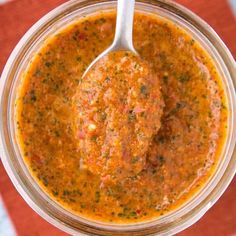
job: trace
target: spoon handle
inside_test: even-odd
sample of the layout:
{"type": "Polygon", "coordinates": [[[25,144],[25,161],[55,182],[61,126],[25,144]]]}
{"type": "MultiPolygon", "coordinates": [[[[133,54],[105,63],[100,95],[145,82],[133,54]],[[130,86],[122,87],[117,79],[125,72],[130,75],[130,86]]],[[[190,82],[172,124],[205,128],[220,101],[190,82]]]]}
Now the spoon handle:
{"type": "Polygon", "coordinates": [[[117,5],[117,11],[116,26],[115,37],[113,43],[114,46],[113,49],[118,49],[129,50],[135,52],[135,50],[133,46],[132,33],[133,35],[133,22],[134,12],[135,0],[118,0],[117,5]]]}

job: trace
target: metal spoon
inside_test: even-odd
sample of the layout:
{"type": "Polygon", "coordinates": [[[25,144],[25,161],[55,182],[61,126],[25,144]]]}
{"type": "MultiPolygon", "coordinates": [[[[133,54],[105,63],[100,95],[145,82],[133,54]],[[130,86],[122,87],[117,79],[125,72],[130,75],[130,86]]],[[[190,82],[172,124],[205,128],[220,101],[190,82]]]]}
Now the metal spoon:
{"type": "Polygon", "coordinates": [[[138,54],[134,48],[133,45],[132,32],[133,34],[133,22],[134,10],[135,0],[118,0],[117,5],[117,10],[116,27],[115,36],[112,45],[108,48],[92,61],[92,62],[87,68],[84,73],[82,77],[84,77],[91,67],[103,57],[107,54],[111,52],[124,50],[126,51],[130,51],[137,55],[139,55],[138,54]]]}

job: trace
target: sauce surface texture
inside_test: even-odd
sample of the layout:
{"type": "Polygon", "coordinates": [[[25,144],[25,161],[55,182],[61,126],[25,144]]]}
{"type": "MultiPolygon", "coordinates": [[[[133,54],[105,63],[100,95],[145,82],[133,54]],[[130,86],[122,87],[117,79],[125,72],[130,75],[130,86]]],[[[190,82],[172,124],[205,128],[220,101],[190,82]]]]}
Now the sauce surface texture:
{"type": "Polygon", "coordinates": [[[82,79],[73,100],[76,127],[75,134],[79,139],[78,141],[81,159],[80,168],[86,169],[100,177],[102,182],[101,187],[110,182],[121,182],[128,178],[134,177],[146,168],[148,149],[154,137],[157,133],[160,127],[160,122],[163,111],[163,102],[159,79],[154,71],[149,67],[147,62],[143,61],[140,57],[126,51],[119,51],[110,53],[96,63],[82,79]]]}
{"type": "Polygon", "coordinates": [[[16,102],[15,114],[18,144],[25,161],[37,182],[53,199],[67,209],[80,216],[105,222],[122,223],[131,223],[149,220],[165,214],[181,206],[188,200],[210,179],[218,163],[227,132],[227,106],[221,79],[210,57],[192,37],[173,23],[155,16],[136,13],[134,24],[134,46],[144,61],[139,61],[130,54],[120,52],[109,56],[82,80],[81,76],[91,61],[112,43],[115,26],[115,12],[107,12],[85,17],[71,24],[47,39],[42,47],[35,55],[23,75],[16,102]],[[146,70],[147,65],[153,72],[150,76],[146,70]]]}

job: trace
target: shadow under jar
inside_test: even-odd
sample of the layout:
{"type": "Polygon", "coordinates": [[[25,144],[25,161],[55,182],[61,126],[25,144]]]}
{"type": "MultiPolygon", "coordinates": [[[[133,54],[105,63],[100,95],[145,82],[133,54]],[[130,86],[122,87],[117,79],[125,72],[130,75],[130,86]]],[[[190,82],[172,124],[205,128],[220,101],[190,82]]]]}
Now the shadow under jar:
{"type": "MultiPolygon", "coordinates": [[[[107,222],[86,217],[82,214],[75,214],[75,212],[59,202],[47,192],[47,188],[34,177],[26,164],[26,157],[22,152],[17,136],[16,111],[15,106],[20,86],[22,86],[24,74],[28,69],[31,59],[35,60],[35,56],[39,50],[41,51],[50,36],[58,34],[78,20],[84,16],[91,15],[102,11],[105,15],[116,8],[116,3],[112,1],[69,1],[51,12],[44,17],[31,28],[20,41],[12,53],[4,69],[0,82],[1,104],[1,155],[4,166],[14,185],[29,205],[40,215],[49,222],[68,233],[73,234],[121,235],[145,235],[154,234],[165,235],[174,234],[184,229],[194,223],[218,200],[230,182],[234,175],[236,167],[235,144],[236,135],[235,118],[235,82],[236,68],[234,60],[223,43],[212,29],[203,21],[184,7],[169,1],[138,1],[136,5],[136,11],[152,17],[158,16],[159,20],[177,26],[191,36],[190,44],[196,44],[203,48],[211,59],[217,71],[225,98],[225,104],[227,110],[225,136],[219,156],[211,173],[203,183],[193,191],[191,196],[174,208],[155,217],[138,222],[107,222]]],[[[185,74],[179,77],[180,84],[188,79],[185,74]]],[[[178,103],[176,109],[183,109],[184,105],[178,103]]],[[[163,73],[162,80],[166,80],[168,75],[163,73]]],[[[158,55],[164,59],[165,55],[158,55]]],[[[155,165],[155,160],[152,160],[153,164],[155,165]]]]}

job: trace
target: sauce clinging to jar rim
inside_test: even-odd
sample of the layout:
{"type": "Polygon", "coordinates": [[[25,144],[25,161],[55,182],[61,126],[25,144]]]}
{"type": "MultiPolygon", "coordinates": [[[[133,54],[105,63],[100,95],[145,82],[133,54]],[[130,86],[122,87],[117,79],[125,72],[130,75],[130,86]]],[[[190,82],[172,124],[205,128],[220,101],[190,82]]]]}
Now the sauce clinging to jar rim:
{"type": "Polygon", "coordinates": [[[48,39],[36,54],[23,76],[16,103],[16,116],[17,138],[22,154],[32,174],[45,191],[56,201],[69,210],[77,214],[88,218],[107,222],[122,223],[132,223],[151,219],[167,213],[183,204],[195,194],[198,189],[202,187],[211,176],[217,164],[224,143],[227,130],[227,110],[224,92],[219,75],[210,57],[191,36],[174,24],[156,16],[136,13],[134,24],[134,44],[135,48],[156,74],[152,82],[154,87],[160,84],[164,105],[163,114],[156,115],[150,107],[163,106],[160,99],[160,104],[155,104],[156,100],[149,99],[148,88],[143,82],[134,86],[120,84],[119,90],[107,79],[106,83],[99,83],[94,79],[95,87],[81,81],[81,76],[91,61],[111,44],[114,35],[115,23],[115,12],[107,12],[85,17],[71,24],[48,39]],[[122,153],[129,161],[128,169],[122,167],[122,175],[118,175],[122,161],[110,161],[113,156],[107,149],[124,150],[114,148],[115,136],[123,147],[132,146],[128,153],[122,151],[113,153],[118,156],[122,153]],[[148,145],[140,145],[138,133],[142,131],[148,136],[151,128],[157,129],[148,145]],[[121,128],[133,127],[138,124],[142,124],[142,117],[147,117],[144,122],[148,127],[140,126],[137,133],[133,132],[130,139],[123,139],[127,133],[125,129],[121,133],[121,128]],[[93,122],[87,131],[82,124],[86,117],[83,112],[88,113],[93,122]],[[142,103],[142,106],[127,106],[130,95],[134,90],[137,96],[132,98],[134,103],[142,103]],[[93,99],[94,88],[99,95],[105,96],[105,100],[93,99]],[[106,162],[111,163],[112,168],[104,170],[103,166],[106,162]],[[99,125],[99,132],[93,135],[87,133],[94,130],[99,125]],[[90,106],[87,102],[95,100],[99,105],[90,106]],[[87,91],[88,97],[79,89],[83,87],[87,91]],[[122,108],[122,115],[118,115],[117,107],[122,108]],[[78,113],[81,113],[82,123],[78,122],[78,113]],[[115,126],[113,131],[107,129],[110,124],[115,126]],[[102,156],[100,168],[96,161],[102,156]],[[118,176],[120,181],[108,180],[118,176]],[[81,96],[86,100],[84,104],[80,101],[81,96]],[[99,108],[95,112],[92,107],[99,108]],[[121,100],[123,92],[125,99],[121,100]],[[152,122],[157,118],[157,123],[152,122]]]}

